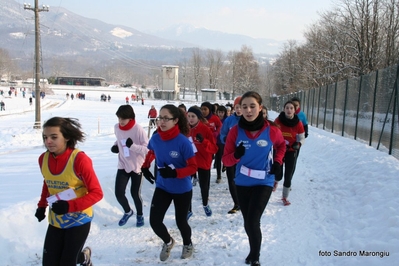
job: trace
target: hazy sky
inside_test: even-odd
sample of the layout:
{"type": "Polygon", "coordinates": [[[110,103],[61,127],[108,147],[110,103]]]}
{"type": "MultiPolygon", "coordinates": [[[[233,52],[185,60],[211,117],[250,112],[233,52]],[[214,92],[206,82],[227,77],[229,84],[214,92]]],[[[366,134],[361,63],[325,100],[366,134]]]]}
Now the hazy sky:
{"type": "MultiPolygon", "coordinates": [[[[311,24],[319,19],[319,12],[333,9],[333,0],[203,0],[199,1],[179,0],[148,0],[117,0],[113,1],[105,0],[40,0],[39,5],[50,5],[50,12],[58,12],[58,7],[63,7],[73,12],[86,17],[98,19],[107,23],[125,25],[141,31],[162,29],[178,23],[188,23],[194,26],[231,33],[241,34],[257,38],[269,38],[277,40],[302,39],[304,30],[311,24]]],[[[17,0],[21,4],[25,2],[34,5],[34,0],[17,0]]]]}

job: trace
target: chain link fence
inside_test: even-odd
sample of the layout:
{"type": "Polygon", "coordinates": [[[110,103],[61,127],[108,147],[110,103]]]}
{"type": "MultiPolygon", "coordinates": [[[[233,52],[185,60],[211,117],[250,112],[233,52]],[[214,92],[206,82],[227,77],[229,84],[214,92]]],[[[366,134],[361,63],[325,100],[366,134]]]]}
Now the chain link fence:
{"type": "Polygon", "coordinates": [[[399,101],[398,99],[399,65],[395,65],[363,76],[316,88],[271,98],[271,109],[279,112],[283,110],[284,103],[294,97],[301,99],[301,108],[307,116],[309,125],[314,126],[333,133],[367,143],[368,145],[385,152],[399,159],[399,101]]]}

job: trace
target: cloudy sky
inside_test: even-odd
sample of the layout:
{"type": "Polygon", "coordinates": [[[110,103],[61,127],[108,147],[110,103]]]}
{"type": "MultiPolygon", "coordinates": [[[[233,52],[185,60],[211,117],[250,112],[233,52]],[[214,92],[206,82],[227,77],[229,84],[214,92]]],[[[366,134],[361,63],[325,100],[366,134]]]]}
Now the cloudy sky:
{"type": "MultiPolygon", "coordinates": [[[[210,0],[194,1],[175,0],[171,1],[157,0],[150,1],[126,0],[111,1],[101,0],[40,0],[39,5],[45,4],[50,6],[50,12],[57,12],[59,6],[86,17],[98,19],[108,23],[128,26],[141,31],[158,30],[179,23],[188,23],[197,27],[202,27],[223,32],[241,34],[256,38],[268,38],[277,40],[302,39],[304,30],[311,24],[319,19],[319,13],[333,8],[334,0],[283,0],[279,1],[271,0],[222,0],[214,1],[210,0]]],[[[17,0],[21,5],[28,0],[17,0]]],[[[35,2],[31,0],[31,5],[35,2]]]]}

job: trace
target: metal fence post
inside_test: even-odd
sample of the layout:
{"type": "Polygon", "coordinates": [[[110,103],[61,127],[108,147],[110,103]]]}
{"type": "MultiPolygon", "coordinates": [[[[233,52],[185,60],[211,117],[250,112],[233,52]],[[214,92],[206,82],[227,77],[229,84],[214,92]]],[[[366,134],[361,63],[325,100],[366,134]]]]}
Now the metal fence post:
{"type": "Polygon", "coordinates": [[[329,87],[328,85],[324,86],[326,87],[325,100],[324,109],[323,124],[323,130],[325,130],[326,122],[327,109],[327,105],[328,101],[327,102],[328,97],[328,93],[329,87]]]}
{"type": "Polygon", "coordinates": [[[394,96],[393,111],[392,116],[391,133],[389,149],[389,155],[393,154],[392,153],[393,144],[393,140],[395,124],[395,119],[396,107],[398,103],[398,88],[399,70],[399,64],[397,67],[396,79],[395,80],[393,91],[394,89],[394,96]]]}
{"type": "Polygon", "coordinates": [[[370,134],[369,142],[369,146],[372,146],[372,140],[373,134],[374,122],[375,108],[376,104],[377,92],[378,82],[379,70],[377,70],[375,80],[374,92],[373,101],[371,125],[370,134]]]}
{"type": "Polygon", "coordinates": [[[337,86],[338,82],[336,82],[334,88],[334,92],[333,107],[332,122],[332,127],[331,132],[334,132],[334,128],[335,116],[336,102],[337,86]]]}
{"type": "Polygon", "coordinates": [[[319,89],[319,96],[317,110],[316,126],[317,127],[318,127],[319,121],[320,104],[321,92],[321,90],[322,86],[320,86],[319,89]]]}
{"type": "Polygon", "coordinates": [[[344,136],[345,128],[346,113],[347,105],[348,89],[349,84],[349,80],[347,78],[345,88],[345,97],[343,114],[342,129],[342,136],[344,136]]]}
{"type": "Polygon", "coordinates": [[[357,106],[356,116],[355,129],[354,138],[356,141],[357,137],[357,132],[358,126],[359,114],[360,104],[360,100],[362,88],[362,84],[363,76],[360,76],[359,87],[358,99],[357,106]]]}

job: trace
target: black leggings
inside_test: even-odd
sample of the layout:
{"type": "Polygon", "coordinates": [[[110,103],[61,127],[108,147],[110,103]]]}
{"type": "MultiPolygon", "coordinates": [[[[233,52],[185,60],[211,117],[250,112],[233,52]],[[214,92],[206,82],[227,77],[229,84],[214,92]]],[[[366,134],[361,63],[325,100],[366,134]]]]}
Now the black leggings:
{"type": "Polygon", "coordinates": [[[218,150],[216,154],[215,155],[215,162],[217,177],[220,177],[221,175],[222,164],[221,160],[223,155],[224,148],[224,144],[220,143],[218,143],[217,146],[218,146],[218,150]]]}
{"type": "Polygon", "coordinates": [[[137,215],[143,215],[143,207],[141,195],[142,176],[141,174],[137,174],[133,172],[128,173],[123,169],[118,169],[115,182],[115,195],[119,203],[122,207],[125,213],[129,213],[131,209],[128,201],[125,195],[126,188],[128,183],[129,179],[131,179],[131,183],[130,192],[133,199],[137,211],[137,215]]]}
{"type": "Polygon", "coordinates": [[[175,194],[169,193],[159,188],[156,188],[153,195],[150,212],[150,224],[155,234],[161,238],[165,243],[169,243],[171,238],[171,237],[163,221],[166,213],[172,201],[174,202],[175,212],[175,218],[177,226],[180,231],[183,240],[183,244],[187,245],[191,244],[191,228],[188,223],[187,218],[187,214],[191,203],[192,195],[192,189],[188,192],[181,194],[175,194]]]}
{"type": "Polygon", "coordinates": [[[207,206],[208,204],[209,193],[210,187],[210,182],[211,170],[207,170],[199,168],[197,169],[198,175],[199,183],[201,191],[202,200],[203,206],[207,206]]]}
{"type": "MultiPolygon", "coordinates": [[[[296,164],[296,151],[287,151],[285,154],[283,163],[284,169],[284,182],[283,186],[289,188],[291,187],[291,183],[296,164]]],[[[283,176],[283,168],[282,166],[281,172],[277,175],[275,177],[276,181],[281,181],[283,176]]]]}
{"type": "Polygon", "coordinates": [[[62,229],[49,225],[47,231],[44,244],[43,253],[43,257],[42,266],[75,266],[79,263],[83,263],[85,260],[84,254],[81,251],[89,233],[91,224],[90,222],[79,226],[73,227],[66,229],[62,229]]]}
{"type": "Polygon", "coordinates": [[[226,173],[228,180],[228,184],[229,190],[235,206],[238,206],[239,204],[237,193],[237,191],[234,179],[235,178],[236,166],[235,164],[234,166],[228,167],[226,167],[226,173]]]}
{"type": "Polygon", "coordinates": [[[237,188],[239,202],[244,221],[244,227],[247,234],[249,240],[250,250],[249,257],[251,261],[255,261],[259,260],[262,238],[262,234],[261,230],[260,225],[261,218],[264,211],[268,202],[272,192],[272,187],[266,186],[254,186],[252,187],[236,186],[237,188]]]}

